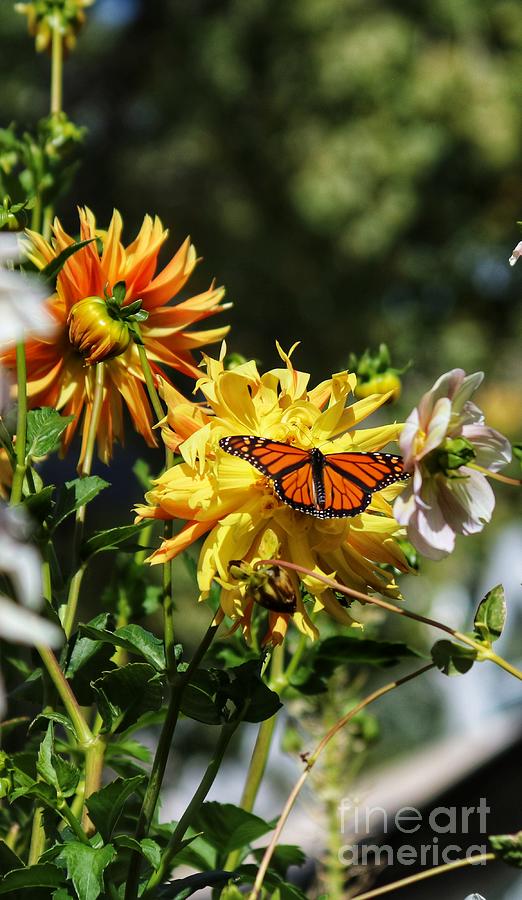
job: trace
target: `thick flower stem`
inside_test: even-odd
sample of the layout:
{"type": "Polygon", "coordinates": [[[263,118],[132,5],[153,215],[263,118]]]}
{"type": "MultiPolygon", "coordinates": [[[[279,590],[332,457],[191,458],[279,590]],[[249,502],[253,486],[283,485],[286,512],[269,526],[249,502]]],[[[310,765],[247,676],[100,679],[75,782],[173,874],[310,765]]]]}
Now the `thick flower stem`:
{"type": "Polygon", "coordinates": [[[213,757],[207,768],[195,793],[177,825],[162,856],[159,867],[150,878],[144,893],[142,897],[152,896],[152,892],[168,875],[173,860],[180,849],[186,832],[205,799],[218,773],[220,766],[229,743],[240,723],[241,719],[237,718],[233,722],[227,723],[223,726],[220,735],[213,757]]]}
{"type": "Polygon", "coordinates": [[[140,359],[142,369],[149,397],[155,413],[157,421],[161,421],[165,415],[154,381],[153,374],[147,356],[145,348],[141,340],[141,336],[138,330],[138,325],[133,326],[138,332],[139,341],[136,342],[140,359]]]}
{"type": "Polygon", "coordinates": [[[38,646],[37,649],[54,686],[64,706],[73,726],[76,738],[79,744],[85,748],[89,746],[93,740],[93,735],[84,717],[74,694],[69,685],[52,650],[44,646],[38,646]]]}
{"type": "Polygon", "coordinates": [[[425,616],[412,612],[376,597],[371,596],[347,587],[336,581],[306,568],[285,560],[271,560],[261,560],[256,564],[258,567],[270,565],[278,565],[298,572],[320,581],[337,591],[366,603],[374,605],[393,613],[400,615],[441,630],[477,651],[477,658],[481,661],[488,659],[522,681],[522,672],[483,644],[449,626],[425,616]]]}
{"type": "MultiPolygon", "coordinates": [[[[70,583],[66,606],[60,611],[63,628],[68,639],[72,633],[81,586],[86,566],[81,560],[81,547],[84,529],[86,508],[84,504],[76,512],[74,539],[74,555],[77,567],[70,583]]],[[[97,434],[104,397],[104,362],[96,364],[94,396],[88,428],[85,452],[80,473],[81,477],[88,476],[91,471],[97,434]]]]}
{"type": "MultiPolygon", "coordinates": [[[[208,628],[188,667],[171,686],[171,692],[165,720],[161,732],[153,762],[150,776],[140,812],[134,837],[138,842],[148,835],[161,787],[180,710],[184,692],[193,674],[205,655],[225,615],[219,610],[208,628]]],[[[138,882],[141,865],[141,854],[134,852],[131,856],[124,900],[135,900],[137,894],[138,882]]]]}
{"type": "Polygon", "coordinates": [[[481,854],[454,861],[416,874],[399,880],[387,885],[356,895],[353,900],[369,900],[429,878],[470,865],[482,864],[497,859],[496,854],[491,851],[481,854]]]}
{"type": "Polygon", "coordinates": [[[381,697],[417,677],[434,668],[434,664],[429,664],[408,675],[387,684],[368,695],[333,725],[319,743],[313,752],[306,760],[305,768],[291,792],[280,816],[271,841],[265,852],[257,873],[253,888],[247,900],[257,900],[260,894],[265,876],[282,831],[298,796],[319,756],[335,735],[356,715],[363,709],[381,697]]]}
{"type": "Polygon", "coordinates": [[[46,837],[43,822],[43,806],[37,805],[34,810],[31,833],[31,838],[28,857],[28,865],[31,866],[36,864],[45,849],[46,837]]]}
{"type": "Polygon", "coordinates": [[[27,375],[25,346],[21,341],[16,348],[16,358],[18,393],[17,427],[16,434],[16,465],[14,474],[10,501],[12,505],[20,503],[22,498],[24,480],[26,469],[26,461],[27,411],[27,375]]]}
{"type": "MultiPolygon", "coordinates": [[[[85,754],[85,781],[83,797],[85,802],[91,795],[100,789],[101,785],[104,763],[104,757],[106,746],[106,741],[102,736],[96,735],[88,747],[85,754]]],[[[95,830],[89,817],[87,808],[84,804],[82,816],[82,827],[88,833],[95,830]]]]}

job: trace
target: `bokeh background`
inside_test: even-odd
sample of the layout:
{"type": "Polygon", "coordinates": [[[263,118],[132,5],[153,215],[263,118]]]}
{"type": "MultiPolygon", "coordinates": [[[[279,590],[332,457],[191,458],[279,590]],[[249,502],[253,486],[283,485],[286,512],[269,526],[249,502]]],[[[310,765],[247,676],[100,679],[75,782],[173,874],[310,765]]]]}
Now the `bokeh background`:
{"type": "MultiPolygon", "coordinates": [[[[190,287],[204,289],[212,276],[225,285],[234,310],[227,314],[233,327],[228,346],[268,368],[275,364],[275,338],[285,346],[302,341],[294,360],[317,380],[347,366],[349,354],[386,342],[398,367],[414,362],[404,378],[403,396],[391,414],[401,419],[440,373],[455,366],[488,373],[478,398],[490,423],[514,440],[522,438],[522,273],[506,262],[521,233],[515,221],[522,216],[522,14],[518,0],[293,0],[97,0],[65,72],[65,109],[74,122],[88,127],[82,165],[70,195],[61,201],[58,212],[72,231],[76,226],[75,203],[90,205],[105,225],[114,206],[122,211],[130,241],[146,212],[157,213],[171,230],[170,251],[189,233],[204,259],[190,287]]],[[[506,736],[488,751],[489,773],[480,789],[500,797],[496,754],[516,742],[521,693],[509,677],[481,666],[457,683],[435,676],[380,712],[382,736],[366,762],[381,765],[405,752],[423,753],[457,737],[463,741],[448,759],[469,760],[468,769],[486,762],[473,755],[486,729],[506,736]]],[[[405,588],[408,604],[459,627],[469,628],[471,611],[486,589],[504,580],[510,608],[510,634],[500,651],[520,658],[522,536],[518,492],[499,486],[495,523],[482,536],[459,541],[457,552],[445,565],[425,565],[419,578],[405,588]]],[[[2,119],[30,126],[47,111],[49,59],[34,55],[23,20],[5,0],[0,4],[2,119]]],[[[120,522],[141,490],[130,473],[133,442],[116,456],[113,514],[120,522]]],[[[498,803],[498,831],[520,829],[511,800],[522,785],[513,767],[513,794],[498,803]]],[[[438,751],[432,753],[432,766],[405,788],[402,805],[412,804],[422,778],[437,796],[438,751]]],[[[486,874],[473,874],[445,884],[448,900],[462,900],[467,890],[481,890],[486,874]]],[[[182,598],[181,633],[190,643],[201,621],[182,598]]],[[[497,900],[522,897],[522,886],[503,886],[504,875],[489,889],[497,900]]],[[[239,794],[237,768],[215,796],[239,794]]],[[[386,637],[404,636],[403,624],[381,623],[386,637]]],[[[430,638],[413,630],[410,638],[428,646],[430,638]]],[[[406,896],[428,898],[428,887],[406,896]]],[[[187,748],[194,747],[194,732],[187,730],[187,748]]],[[[457,765],[454,784],[464,777],[457,765]]]]}

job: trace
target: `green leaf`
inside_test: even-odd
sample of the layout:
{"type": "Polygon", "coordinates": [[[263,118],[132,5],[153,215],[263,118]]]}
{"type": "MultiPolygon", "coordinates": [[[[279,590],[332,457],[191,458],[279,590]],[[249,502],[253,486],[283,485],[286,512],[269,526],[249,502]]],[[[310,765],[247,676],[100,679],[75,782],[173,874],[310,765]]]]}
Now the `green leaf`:
{"type": "Polygon", "coordinates": [[[7,894],[12,892],[29,888],[37,888],[41,887],[58,888],[64,884],[64,879],[63,875],[57,867],[49,863],[44,863],[13,870],[7,873],[2,879],[0,883],[0,894],[7,894]]]}
{"type": "Polygon", "coordinates": [[[479,639],[490,644],[497,640],[501,636],[505,623],[507,610],[506,605],[505,594],[503,586],[499,584],[488,592],[479,605],[475,615],[474,626],[479,639]]]}
{"type": "Polygon", "coordinates": [[[522,868],[522,830],[516,833],[512,834],[497,835],[489,836],[489,841],[492,847],[502,859],[506,863],[517,868],[522,868]]]}
{"type": "Polygon", "coordinates": [[[84,560],[100,552],[118,549],[121,545],[131,538],[136,536],[147,523],[144,521],[137,524],[117,527],[97,532],[83,543],[81,555],[84,560]]]}
{"type": "Polygon", "coordinates": [[[162,885],[157,890],[157,897],[161,900],[183,900],[206,887],[212,887],[217,888],[221,885],[226,884],[233,876],[232,872],[221,870],[216,871],[200,873],[172,881],[162,885]]]}
{"type": "Polygon", "coordinates": [[[65,797],[70,796],[75,792],[80,776],[80,770],[74,765],[66,761],[54,752],[54,732],[53,723],[49,722],[47,733],[39,748],[36,767],[38,774],[45,783],[53,787],[58,795],[65,797]]]}
{"type": "Polygon", "coordinates": [[[445,674],[449,676],[463,674],[470,670],[477,656],[477,651],[472,648],[468,648],[448,640],[439,640],[432,648],[431,654],[434,664],[445,674]]]}
{"type": "MultiPolygon", "coordinates": [[[[271,868],[283,877],[286,876],[287,869],[291,866],[301,867],[306,861],[306,856],[300,847],[293,845],[288,845],[278,844],[274,852],[270,864],[271,868]]],[[[260,863],[264,855],[266,848],[256,848],[251,852],[256,861],[260,863]]]]}
{"type": "Polygon", "coordinates": [[[30,730],[34,729],[42,720],[50,721],[60,725],[74,735],[75,733],[74,728],[68,717],[62,714],[51,711],[47,712],[43,712],[37,715],[30,725],[30,730]]]}
{"type": "Polygon", "coordinates": [[[45,407],[40,409],[30,410],[27,415],[26,461],[45,456],[58,448],[60,437],[75,416],[62,416],[55,408],[45,407]]]}
{"type": "Polygon", "coordinates": [[[202,723],[212,725],[220,724],[225,720],[223,715],[222,704],[216,702],[216,697],[222,684],[218,674],[214,671],[200,669],[195,672],[189,684],[184,690],[181,703],[181,712],[186,716],[202,723]]]}
{"type": "Polygon", "coordinates": [[[57,864],[67,869],[67,878],[72,880],[76,893],[81,900],[95,900],[104,890],[103,872],[112,861],[116,854],[115,848],[110,844],[98,849],[76,841],[71,841],[65,845],[56,859],[57,864]]]}
{"type": "Polygon", "coordinates": [[[145,776],[137,776],[127,779],[118,778],[98,791],[90,795],[86,802],[90,817],[106,843],[111,840],[112,835],[123,810],[126,800],[144,784],[146,780],[145,776]]]}
{"type": "Polygon", "coordinates": [[[65,482],[60,489],[57,500],[50,527],[53,530],[75,511],[88,503],[93,499],[104,489],[110,486],[108,482],[98,476],[91,475],[65,482]]]}
{"type": "Polygon", "coordinates": [[[4,840],[0,840],[0,876],[4,875],[8,872],[14,869],[23,868],[23,862],[11,848],[6,844],[4,840]]]}
{"type": "MultiPolygon", "coordinates": [[[[111,658],[113,650],[109,645],[87,637],[83,637],[78,633],[73,638],[74,642],[66,671],[66,677],[71,680],[71,687],[80,703],[84,705],[91,705],[96,694],[91,684],[100,674],[114,668],[111,658]]],[[[105,629],[110,617],[108,613],[102,613],[91,620],[88,624],[95,628],[105,629]]]]}
{"type": "Polygon", "coordinates": [[[380,641],[348,635],[339,635],[324,640],[314,645],[309,652],[307,657],[291,679],[291,685],[302,693],[308,695],[317,695],[326,691],[329,679],[337,668],[353,664],[377,667],[390,667],[405,659],[416,658],[420,655],[402,642],[380,641]]]}
{"type": "Polygon", "coordinates": [[[39,748],[37,760],[37,772],[46,783],[52,785],[58,790],[59,786],[58,777],[53,762],[54,736],[52,723],[50,722],[48,726],[46,734],[39,748]]]}
{"type": "Polygon", "coordinates": [[[55,489],[55,485],[49,485],[34,493],[26,496],[23,501],[23,505],[33,519],[42,525],[52,512],[53,504],[53,496],[55,489]]]}
{"type": "Polygon", "coordinates": [[[282,707],[278,694],[270,689],[259,676],[259,660],[250,660],[237,667],[230,669],[228,673],[231,680],[227,693],[228,698],[232,699],[237,709],[241,714],[244,722],[257,723],[270,718],[282,707]]]}
{"type": "Polygon", "coordinates": [[[163,642],[150,632],[135,624],[120,627],[114,632],[98,629],[88,625],[80,627],[81,633],[95,640],[109,644],[115,647],[121,647],[126,649],[130,652],[141,656],[148,662],[160,671],[164,671],[166,666],[163,642]]]}
{"type": "Polygon", "coordinates": [[[54,259],[45,267],[40,272],[40,276],[49,281],[53,282],[62,269],[67,260],[85,246],[95,240],[92,238],[85,240],[79,241],[72,244],[67,247],[54,259]]]}
{"type": "Polygon", "coordinates": [[[197,831],[203,831],[205,841],[215,847],[221,854],[225,855],[237,849],[243,848],[273,829],[273,823],[268,823],[259,817],[232,804],[223,804],[212,801],[204,803],[196,817],[193,826],[197,831]]]}
{"type": "Polygon", "coordinates": [[[98,708],[103,720],[103,733],[123,730],[138,719],[143,712],[152,709],[156,709],[161,705],[163,692],[160,680],[154,668],[147,663],[129,663],[110,672],[93,682],[93,686],[98,696],[98,708]]]}
{"type": "Polygon", "coordinates": [[[369,665],[379,667],[387,667],[395,665],[404,659],[416,658],[420,655],[402,642],[379,641],[370,639],[351,637],[345,635],[328,638],[319,643],[316,658],[320,661],[325,660],[335,668],[340,665],[352,663],[369,665]]]}
{"type": "Polygon", "coordinates": [[[157,869],[160,864],[162,851],[160,846],[157,842],[150,838],[144,838],[139,842],[135,839],[126,835],[120,835],[115,837],[114,842],[118,847],[124,847],[134,851],[141,853],[153,869],[157,869]]]}

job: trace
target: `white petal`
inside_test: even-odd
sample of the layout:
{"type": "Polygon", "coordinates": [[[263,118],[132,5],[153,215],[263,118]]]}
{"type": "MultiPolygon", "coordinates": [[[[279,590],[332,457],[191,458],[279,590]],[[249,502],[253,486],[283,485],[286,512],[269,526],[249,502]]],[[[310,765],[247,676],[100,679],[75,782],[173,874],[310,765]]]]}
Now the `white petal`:
{"type": "Polygon", "coordinates": [[[8,261],[15,263],[20,259],[20,250],[17,237],[13,234],[2,233],[4,234],[0,234],[0,265],[1,265],[8,261]]]}
{"type": "Polygon", "coordinates": [[[461,435],[472,443],[476,454],[475,463],[494,472],[498,471],[512,460],[512,452],[510,442],[499,432],[485,425],[466,425],[462,428],[461,435]]]}
{"type": "Polygon", "coordinates": [[[7,641],[32,645],[41,644],[48,646],[57,647],[63,643],[63,635],[58,627],[0,595],[0,636],[7,641]]]}
{"type": "Polygon", "coordinates": [[[463,478],[447,479],[440,491],[441,503],[445,516],[457,532],[466,535],[477,533],[481,531],[485,523],[491,520],[495,504],[495,497],[487,478],[479,472],[463,466],[460,471],[467,476],[463,478]]]}
{"type": "Polygon", "coordinates": [[[43,304],[48,293],[44,283],[39,280],[37,276],[29,276],[17,271],[7,271],[0,268],[0,345],[10,345],[31,336],[45,338],[51,337],[57,331],[57,323],[43,304]]]}
{"type": "Polygon", "coordinates": [[[441,445],[445,438],[448,430],[451,414],[451,401],[446,397],[442,397],[437,400],[434,406],[427,430],[427,437],[422,451],[417,458],[420,459],[441,445]]]}
{"type": "Polygon", "coordinates": [[[470,375],[464,377],[464,378],[451,397],[454,411],[459,412],[461,411],[465,403],[470,400],[471,397],[481,384],[484,378],[484,373],[479,371],[470,375]]]}
{"type": "Polygon", "coordinates": [[[509,265],[514,266],[522,254],[522,241],[520,241],[513,250],[511,255],[509,259],[509,265]]]}
{"type": "Polygon", "coordinates": [[[17,598],[25,605],[35,609],[40,607],[42,600],[41,559],[37,549],[26,541],[28,534],[28,523],[22,509],[15,509],[3,506],[0,510],[0,571],[6,572],[9,576],[15,589],[17,598]]]}

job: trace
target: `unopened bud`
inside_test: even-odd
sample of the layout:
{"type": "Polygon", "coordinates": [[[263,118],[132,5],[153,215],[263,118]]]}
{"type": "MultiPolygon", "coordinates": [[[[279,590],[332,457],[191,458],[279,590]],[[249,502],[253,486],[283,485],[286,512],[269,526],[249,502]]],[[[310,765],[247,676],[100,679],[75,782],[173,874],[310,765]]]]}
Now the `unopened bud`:
{"type": "Polygon", "coordinates": [[[84,357],[87,365],[91,365],[118,356],[126,350],[131,340],[131,334],[127,324],[113,316],[105,300],[96,296],[91,296],[78,301],[71,309],[68,319],[70,341],[84,357]]]}

